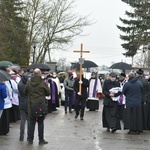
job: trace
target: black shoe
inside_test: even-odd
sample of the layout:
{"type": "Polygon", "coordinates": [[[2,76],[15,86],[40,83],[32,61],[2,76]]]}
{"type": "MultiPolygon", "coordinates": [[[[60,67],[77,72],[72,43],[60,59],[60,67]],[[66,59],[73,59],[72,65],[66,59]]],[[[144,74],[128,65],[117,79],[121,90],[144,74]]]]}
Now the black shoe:
{"type": "Polygon", "coordinates": [[[69,113],[72,113],[71,109],[70,111],[69,109],[69,113]]]}
{"type": "Polygon", "coordinates": [[[116,128],[112,128],[111,133],[112,133],[116,132],[116,128]]]}
{"type": "Polygon", "coordinates": [[[67,114],[67,111],[65,111],[65,114],[67,114]]]}
{"type": "Polygon", "coordinates": [[[21,137],[19,139],[20,141],[24,141],[22,140],[25,138],[21,137]]]}
{"type": "Polygon", "coordinates": [[[34,142],[29,140],[28,143],[28,144],[32,145],[33,143],[34,142]]]}
{"type": "Polygon", "coordinates": [[[84,120],[83,117],[80,117],[80,120],[84,120]]]}
{"type": "Polygon", "coordinates": [[[79,118],[78,117],[77,113],[75,116],[75,119],[79,118]]]}
{"type": "Polygon", "coordinates": [[[128,134],[135,135],[137,135],[141,133],[138,131],[129,131],[128,134]]]}
{"type": "Polygon", "coordinates": [[[39,140],[39,145],[48,144],[48,142],[44,140],[40,141],[39,140]]]}

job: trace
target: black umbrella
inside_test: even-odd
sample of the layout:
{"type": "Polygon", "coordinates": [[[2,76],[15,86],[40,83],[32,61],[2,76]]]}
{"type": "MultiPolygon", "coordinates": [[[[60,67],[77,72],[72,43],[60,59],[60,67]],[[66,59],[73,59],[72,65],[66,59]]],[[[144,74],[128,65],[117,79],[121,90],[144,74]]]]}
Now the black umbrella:
{"type": "MultiPolygon", "coordinates": [[[[92,61],[88,60],[84,60],[84,63],[82,64],[82,68],[87,68],[98,67],[98,65],[92,61]]],[[[74,64],[73,69],[79,69],[80,67],[79,61],[78,63],[74,64]]]]}
{"type": "Polygon", "coordinates": [[[132,69],[131,65],[123,62],[121,62],[113,64],[110,68],[113,69],[128,70],[132,70],[132,69]]]}
{"type": "Polygon", "coordinates": [[[31,64],[31,65],[27,67],[27,70],[39,68],[41,71],[48,71],[52,69],[48,68],[50,67],[45,64],[39,63],[33,63],[35,64],[31,64]]]}
{"type": "Polygon", "coordinates": [[[0,61],[0,67],[7,67],[5,68],[12,66],[14,64],[12,62],[8,61],[0,61]]]}
{"type": "Polygon", "coordinates": [[[0,70],[0,82],[9,80],[11,77],[8,73],[2,70],[0,70]]]}

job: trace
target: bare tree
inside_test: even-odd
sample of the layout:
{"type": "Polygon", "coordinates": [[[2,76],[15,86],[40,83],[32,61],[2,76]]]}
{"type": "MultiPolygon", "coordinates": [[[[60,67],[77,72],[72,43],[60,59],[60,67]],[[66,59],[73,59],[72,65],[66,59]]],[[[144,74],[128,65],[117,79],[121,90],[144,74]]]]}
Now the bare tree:
{"type": "Polygon", "coordinates": [[[28,22],[29,40],[31,48],[30,56],[33,56],[35,62],[44,62],[47,56],[50,62],[51,60],[51,51],[55,51],[64,50],[65,43],[66,44],[71,43],[74,37],[78,35],[81,35],[83,27],[87,26],[91,24],[91,22],[87,20],[87,18],[89,16],[81,17],[77,14],[73,13],[73,9],[75,8],[74,1],[76,0],[27,0],[26,5],[26,10],[24,15],[28,17],[28,22]],[[36,49],[35,51],[35,47],[36,45],[36,49]]]}

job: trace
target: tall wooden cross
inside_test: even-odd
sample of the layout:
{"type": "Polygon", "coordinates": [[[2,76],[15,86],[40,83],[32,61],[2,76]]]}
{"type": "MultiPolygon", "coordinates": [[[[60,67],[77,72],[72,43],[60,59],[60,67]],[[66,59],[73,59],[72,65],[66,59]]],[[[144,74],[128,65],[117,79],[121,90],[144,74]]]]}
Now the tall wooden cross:
{"type": "MultiPolygon", "coordinates": [[[[84,59],[82,58],[83,54],[84,53],[88,53],[91,51],[84,50],[83,52],[83,45],[81,42],[81,49],[79,50],[75,50],[72,52],[79,52],[80,53],[80,57],[79,61],[80,67],[79,78],[81,82],[82,79],[82,64],[84,63],[84,59]]],[[[81,88],[81,83],[79,83],[79,90],[80,94],[82,89],[81,88]]]]}

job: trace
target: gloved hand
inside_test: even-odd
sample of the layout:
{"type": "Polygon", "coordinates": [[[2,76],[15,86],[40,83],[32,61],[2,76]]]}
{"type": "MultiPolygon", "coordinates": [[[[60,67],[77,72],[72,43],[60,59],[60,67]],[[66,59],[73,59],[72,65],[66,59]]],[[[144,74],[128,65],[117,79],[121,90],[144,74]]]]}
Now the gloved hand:
{"type": "Polygon", "coordinates": [[[79,92],[76,94],[81,95],[81,93],[79,92]]]}
{"type": "Polygon", "coordinates": [[[80,79],[79,84],[82,84],[84,82],[81,80],[80,79]]]}

